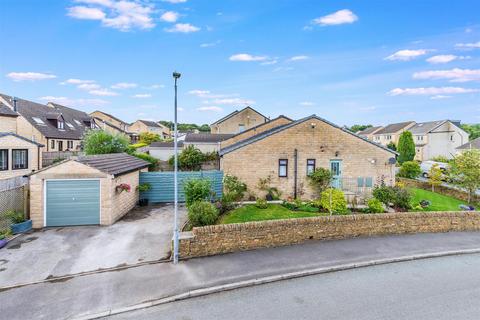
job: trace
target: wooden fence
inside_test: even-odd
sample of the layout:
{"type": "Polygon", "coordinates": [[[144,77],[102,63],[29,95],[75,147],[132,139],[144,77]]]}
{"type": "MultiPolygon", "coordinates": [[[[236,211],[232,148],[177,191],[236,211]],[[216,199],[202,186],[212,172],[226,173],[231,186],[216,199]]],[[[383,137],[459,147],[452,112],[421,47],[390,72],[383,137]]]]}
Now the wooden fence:
{"type": "Polygon", "coordinates": [[[84,153],[76,151],[54,151],[52,152],[43,152],[42,155],[42,168],[49,166],[58,161],[64,160],[69,158],[73,156],[79,156],[84,155],[84,153]]]}

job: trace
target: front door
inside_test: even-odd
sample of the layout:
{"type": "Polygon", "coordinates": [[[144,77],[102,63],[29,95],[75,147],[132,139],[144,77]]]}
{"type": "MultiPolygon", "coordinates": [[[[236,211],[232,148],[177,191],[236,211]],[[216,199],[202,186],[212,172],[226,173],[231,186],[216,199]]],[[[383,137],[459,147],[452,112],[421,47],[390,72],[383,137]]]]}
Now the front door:
{"type": "Polygon", "coordinates": [[[59,151],[63,151],[63,141],[58,141],[58,149],[59,151]]]}
{"type": "Polygon", "coordinates": [[[332,187],[337,189],[341,189],[342,181],[341,182],[342,167],[341,165],[342,161],[340,160],[331,160],[330,163],[330,167],[332,175],[332,187]]]}

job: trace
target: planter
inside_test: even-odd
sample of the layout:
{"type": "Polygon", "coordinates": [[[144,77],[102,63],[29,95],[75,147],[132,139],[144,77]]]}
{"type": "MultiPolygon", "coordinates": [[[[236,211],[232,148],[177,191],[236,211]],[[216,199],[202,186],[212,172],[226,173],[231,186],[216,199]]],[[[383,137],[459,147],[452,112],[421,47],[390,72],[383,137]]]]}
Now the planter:
{"type": "Polygon", "coordinates": [[[0,249],[4,247],[8,242],[9,241],[5,239],[1,239],[0,242],[0,249]]]}
{"type": "Polygon", "coordinates": [[[139,201],[139,205],[143,207],[144,206],[148,206],[149,202],[149,200],[147,199],[140,199],[139,201]]]}
{"type": "Polygon", "coordinates": [[[13,224],[11,225],[11,229],[13,234],[23,233],[28,231],[32,229],[32,220],[28,220],[26,221],[21,223],[13,224]]]}

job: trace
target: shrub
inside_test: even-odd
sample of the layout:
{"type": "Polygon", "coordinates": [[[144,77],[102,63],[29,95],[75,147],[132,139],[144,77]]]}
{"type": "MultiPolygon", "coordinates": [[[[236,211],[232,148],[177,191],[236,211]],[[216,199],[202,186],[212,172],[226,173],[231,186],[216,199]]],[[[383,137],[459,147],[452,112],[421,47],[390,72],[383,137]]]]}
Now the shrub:
{"type": "Polygon", "coordinates": [[[387,186],[383,184],[375,187],[373,191],[373,196],[381,202],[386,206],[388,207],[395,197],[395,192],[392,187],[387,186]]]}
{"type": "Polygon", "coordinates": [[[329,187],[332,179],[332,174],[330,170],[323,168],[316,168],[313,172],[308,175],[309,180],[311,185],[320,193],[329,187]]]}
{"type": "Polygon", "coordinates": [[[257,185],[258,189],[267,193],[266,198],[268,200],[279,200],[281,195],[281,193],[276,187],[272,187],[270,186],[271,180],[271,176],[266,177],[268,178],[260,178],[257,185]]]}
{"type": "Polygon", "coordinates": [[[84,136],[84,150],[87,155],[105,154],[114,153],[121,153],[126,151],[129,144],[129,139],[124,135],[113,135],[106,132],[102,130],[88,130],[84,136]]]}
{"type": "Polygon", "coordinates": [[[14,210],[8,210],[5,214],[6,218],[10,220],[12,224],[15,224],[25,222],[26,220],[24,215],[23,212],[19,212],[14,210]]]}
{"type": "Polygon", "coordinates": [[[185,182],[184,187],[186,206],[188,207],[194,203],[194,202],[203,201],[209,200],[212,194],[211,187],[211,181],[206,179],[192,179],[185,182]]]}
{"type": "Polygon", "coordinates": [[[133,153],[132,155],[136,157],[146,161],[150,163],[149,167],[149,171],[156,171],[158,168],[158,159],[148,154],[144,153],[133,153]]]}
{"type": "Polygon", "coordinates": [[[218,217],[218,211],[212,203],[205,201],[194,201],[188,208],[188,217],[191,224],[193,227],[204,226],[214,224],[218,217]]]}
{"type": "Polygon", "coordinates": [[[395,187],[393,187],[394,193],[394,198],[392,202],[393,202],[394,207],[398,210],[407,210],[411,209],[411,197],[412,199],[410,192],[406,189],[395,187]]]}
{"type": "Polygon", "coordinates": [[[424,207],[420,206],[422,205],[416,204],[418,205],[415,205],[412,209],[415,211],[424,211],[424,207]]]}
{"type": "Polygon", "coordinates": [[[415,149],[415,144],[414,142],[412,133],[409,131],[405,131],[401,133],[398,144],[397,148],[398,154],[399,152],[398,161],[401,165],[402,164],[407,161],[413,161],[416,152],[415,149]]]}
{"type": "Polygon", "coordinates": [[[135,149],[141,148],[146,146],[149,145],[143,142],[138,142],[140,143],[132,144],[128,147],[135,149]]]}
{"type": "Polygon", "coordinates": [[[328,188],[322,192],[319,201],[320,206],[330,212],[337,214],[344,214],[348,212],[347,206],[347,202],[345,198],[344,194],[341,190],[332,188],[328,188]]]}
{"type": "Polygon", "coordinates": [[[240,201],[244,196],[245,191],[246,192],[247,188],[246,184],[240,181],[237,176],[229,175],[228,174],[224,176],[223,181],[224,188],[225,192],[225,194],[228,194],[230,198],[231,196],[232,201],[240,201]]]}
{"type": "Polygon", "coordinates": [[[399,171],[398,176],[406,178],[413,179],[417,178],[422,172],[420,166],[417,162],[413,161],[405,161],[401,166],[399,171]]]}
{"type": "Polygon", "coordinates": [[[448,163],[450,162],[450,158],[449,160],[446,156],[438,155],[440,156],[436,156],[430,159],[433,161],[434,161],[442,163],[448,163]]]}
{"type": "MultiPolygon", "coordinates": [[[[181,170],[190,171],[196,171],[200,170],[202,164],[205,158],[203,153],[192,145],[187,146],[189,147],[184,148],[178,157],[178,165],[181,170]]],[[[173,166],[174,164],[174,155],[169,160],[169,164],[173,166]]]]}
{"type": "Polygon", "coordinates": [[[421,200],[419,203],[419,205],[423,208],[428,208],[431,204],[432,203],[428,200],[421,200]]]}
{"type": "Polygon", "coordinates": [[[235,206],[233,203],[233,202],[229,196],[224,194],[222,198],[220,200],[216,201],[215,205],[221,215],[235,208],[235,206]]]}
{"type": "Polygon", "coordinates": [[[296,203],[291,201],[283,201],[282,206],[283,206],[288,209],[293,211],[297,209],[298,207],[296,203]]]}
{"type": "Polygon", "coordinates": [[[319,212],[319,208],[315,207],[313,204],[309,203],[305,203],[298,207],[297,211],[312,212],[319,212]]]}
{"type": "Polygon", "coordinates": [[[260,209],[266,209],[268,207],[268,203],[267,202],[265,199],[257,199],[256,202],[255,206],[260,209]]]}
{"type": "Polygon", "coordinates": [[[397,148],[394,142],[389,142],[386,147],[391,150],[396,151],[397,151],[397,148]]]}
{"type": "Polygon", "coordinates": [[[151,184],[147,183],[142,183],[137,186],[137,190],[140,192],[146,192],[150,190],[151,188],[151,184]]]}
{"type": "Polygon", "coordinates": [[[382,213],[384,212],[384,208],[382,202],[379,200],[375,198],[372,198],[368,200],[368,211],[371,213],[382,213]]]}
{"type": "Polygon", "coordinates": [[[161,139],[160,135],[155,133],[149,132],[141,132],[139,136],[139,144],[149,145],[153,142],[161,141],[161,139]]]}

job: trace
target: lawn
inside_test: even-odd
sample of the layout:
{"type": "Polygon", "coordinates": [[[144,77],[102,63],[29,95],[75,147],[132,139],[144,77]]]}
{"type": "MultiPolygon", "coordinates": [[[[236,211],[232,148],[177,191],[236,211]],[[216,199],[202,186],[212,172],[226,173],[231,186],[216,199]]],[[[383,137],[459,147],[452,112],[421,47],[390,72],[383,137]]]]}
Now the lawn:
{"type": "Polygon", "coordinates": [[[282,219],[299,218],[304,217],[313,217],[317,216],[326,215],[325,213],[319,213],[299,211],[292,211],[278,204],[269,204],[266,209],[260,209],[253,205],[247,205],[233,210],[228,213],[220,218],[219,224],[244,223],[244,222],[255,221],[269,220],[282,219]]]}
{"type": "Polygon", "coordinates": [[[468,204],[465,202],[448,196],[421,189],[414,188],[410,189],[412,196],[412,201],[415,206],[422,200],[429,200],[432,204],[424,210],[428,211],[457,211],[461,210],[458,205],[464,204],[468,204]]]}

